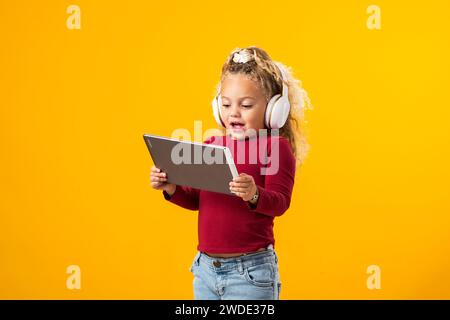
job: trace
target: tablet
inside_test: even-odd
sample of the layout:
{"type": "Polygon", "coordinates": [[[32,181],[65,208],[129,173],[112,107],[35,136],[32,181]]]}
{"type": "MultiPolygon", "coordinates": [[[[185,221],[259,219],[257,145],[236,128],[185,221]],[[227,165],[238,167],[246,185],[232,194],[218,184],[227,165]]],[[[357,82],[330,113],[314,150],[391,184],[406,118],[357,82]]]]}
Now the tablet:
{"type": "Polygon", "coordinates": [[[236,196],[229,190],[229,183],[233,178],[239,176],[231,153],[228,147],[195,142],[185,141],[148,134],[144,134],[144,139],[151,156],[155,165],[167,174],[167,182],[182,186],[187,186],[198,189],[221,193],[236,196]]]}

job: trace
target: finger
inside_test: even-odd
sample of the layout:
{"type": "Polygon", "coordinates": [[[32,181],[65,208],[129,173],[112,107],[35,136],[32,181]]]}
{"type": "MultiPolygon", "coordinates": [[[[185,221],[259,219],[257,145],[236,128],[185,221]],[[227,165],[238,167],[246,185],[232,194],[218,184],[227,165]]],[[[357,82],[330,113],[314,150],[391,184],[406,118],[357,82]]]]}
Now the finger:
{"type": "Polygon", "coordinates": [[[250,176],[239,176],[235,178],[234,177],[233,182],[243,182],[252,181],[252,177],[250,176]]]}
{"type": "Polygon", "coordinates": [[[157,168],[156,166],[152,166],[151,171],[154,172],[161,172],[161,169],[157,168]]]}
{"type": "Polygon", "coordinates": [[[251,191],[247,188],[241,188],[237,187],[233,187],[229,189],[232,191],[233,191],[241,193],[247,194],[251,191]]]}
{"type": "Polygon", "coordinates": [[[230,182],[230,184],[229,185],[233,187],[249,187],[253,184],[250,182],[230,182]]]}
{"type": "Polygon", "coordinates": [[[234,192],[236,195],[242,198],[245,198],[246,195],[244,193],[240,192],[234,192]]]}
{"type": "Polygon", "coordinates": [[[164,172],[160,172],[162,173],[152,173],[153,176],[162,177],[167,177],[167,174],[164,172]]]}
{"type": "Polygon", "coordinates": [[[157,175],[163,175],[167,174],[165,172],[158,169],[154,170],[156,171],[152,170],[151,173],[151,174],[159,176],[157,175]]]}
{"type": "Polygon", "coordinates": [[[230,189],[230,192],[240,197],[240,196],[239,192],[235,191],[234,191],[230,189]]]}
{"type": "Polygon", "coordinates": [[[231,188],[235,188],[246,189],[250,190],[252,187],[252,185],[250,184],[234,184],[229,187],[231,188]]]}
{"type": "Polygon", "coordinates": [[[163,177],[152,176],[151,179],[151,180],[156,182],[157,181],[163,182],[167,181],[167,178],[163,177]]]}

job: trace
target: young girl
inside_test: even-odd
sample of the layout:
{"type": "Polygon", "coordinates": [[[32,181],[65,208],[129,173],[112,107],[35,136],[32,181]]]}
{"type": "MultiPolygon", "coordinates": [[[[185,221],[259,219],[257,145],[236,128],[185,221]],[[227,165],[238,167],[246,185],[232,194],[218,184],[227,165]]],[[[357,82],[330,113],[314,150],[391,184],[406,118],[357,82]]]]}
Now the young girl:
{"type": "Polygon", "coordinates": [[[301,164],[307,152],[307,145],[302,131],[303,110],[310,105],[306,92],[283,64],[273,61],[265,51],[257,47],[239,48],[232,51],[223,66],[221,78],[213,104],[214,115],[224,135],[211,137],[203,143],[227,146],[232,152],[239,175],[229,183],[230,189],[236,196],[206,191],[168,183],[166,174],[153,165],[151,172],[151,187],[162,191],[166,200],[190,210],[198,210],[198,250],[190,269],[194,276],[194,299],[278,299],[281,287],[278,269],[278,258],[274,248],[273,221],[276,216],[280,216],[289,208],[297,163],[301,164]],[[267,158],[256,160],[254,156],[262,154],[267,158]]]}

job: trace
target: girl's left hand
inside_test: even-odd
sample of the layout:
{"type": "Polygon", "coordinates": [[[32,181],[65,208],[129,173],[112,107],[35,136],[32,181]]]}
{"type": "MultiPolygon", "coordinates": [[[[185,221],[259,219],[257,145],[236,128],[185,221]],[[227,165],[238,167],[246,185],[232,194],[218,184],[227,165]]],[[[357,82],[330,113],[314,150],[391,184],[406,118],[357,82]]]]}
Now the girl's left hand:
{"type": "Polygon", "coordinates": [[[257,189],[255,182],[252,176],[244,173],[240,173],[238,177],[234,178],[229,184],[230,188],[230,191],[235,193],[236,195],[240,197],[245,201],[249,201],[253,196],[256,193],[257,189]]]}

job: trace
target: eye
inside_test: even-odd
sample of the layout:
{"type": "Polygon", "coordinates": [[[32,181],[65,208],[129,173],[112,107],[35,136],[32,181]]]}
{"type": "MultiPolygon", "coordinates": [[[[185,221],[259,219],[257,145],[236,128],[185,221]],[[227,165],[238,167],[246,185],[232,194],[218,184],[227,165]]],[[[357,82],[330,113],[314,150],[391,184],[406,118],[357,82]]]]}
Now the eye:
{"type": "Polygon", "coordinates": [[[241,105],[245,108],[250,108],[253,106],[251,105],[241,105]]]}
{"type": "Polygon", "coordinates": [[[230,106],[227,104],[221,104],[223,105],[221,106],[226,108],[230,106]]]}

